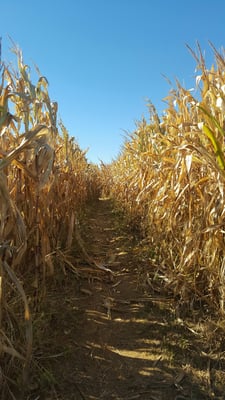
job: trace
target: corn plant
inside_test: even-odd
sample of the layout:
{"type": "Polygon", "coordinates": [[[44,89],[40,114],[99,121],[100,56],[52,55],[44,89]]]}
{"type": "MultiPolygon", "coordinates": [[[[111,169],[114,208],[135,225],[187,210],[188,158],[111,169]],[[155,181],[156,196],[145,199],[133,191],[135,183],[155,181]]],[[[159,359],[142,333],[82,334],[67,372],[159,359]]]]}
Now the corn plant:
{"type": "Polygon", "coordinates": [[[158,116],[154,107],[150,104],[150,121],[143,120],[137,125],[137,129],[128,138],[119,157],[109,168],[113,181],[110,194],[115,197],[135,223],[144,228],[154,259],[148,261],[154,277],[160,277],[162,283],[181,303],[191,308],[196,304],[204,304],[208,309],[218,310],[224,315],[224,215],[225,211],[224,194],[225,173],[224,144],[225,58],[213,48],[215,56],[215,65],[207,69],[199,44],[196,53],[190,49],[197,62],[196,91],[184,89],[178,80],[165,99],[166,109],[162,116],[158,116]]]}
{"type": "MultiPolygon", "coordinates": [[[[75,221],[80,218],[80,212],[89,196],[97,195],[97,188],[100,184],[98,180],[98,168],[91,168],[86,159],[86,151],[82,151],[74,138],[70,137],[63,123],[57,120],[58,103],[51,101],[48,91],[48,81],[37,68],[37,83],[32,82],[30,68],[24,63],[22,53],[19,49],[15,48],[17,63],[17,70],[1,62],[0,107],[0,325],[0,335],[2,354],[4,354],[5,365],[12,365],[12,376],[17,380],[22,364],[23,368],[23,382],[26,384],[32,356],[32,335],[31,308],[33,313],[45,294],[47,277],[55,274],[55,269],[69,267],[75,274],[79,274],[69,255],[69,251],[73,248],[75,221]],[[21,314],[21,300],[24,308],[24,321],[19,321],[25,331],[24,335],[14,336],[17,329],[15,325],[16,318],[11,319],[13,313],[21,314]]],[[[7,376],[5,376],[5,382],[4,391],[7,387],[7,376]]]]}

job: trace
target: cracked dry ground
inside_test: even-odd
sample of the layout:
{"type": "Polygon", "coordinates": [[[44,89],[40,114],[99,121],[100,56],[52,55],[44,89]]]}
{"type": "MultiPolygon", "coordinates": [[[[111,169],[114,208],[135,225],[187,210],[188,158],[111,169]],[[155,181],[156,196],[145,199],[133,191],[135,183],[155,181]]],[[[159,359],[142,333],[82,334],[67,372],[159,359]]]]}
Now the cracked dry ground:
{"type": "Polygon", "coordinates": [[[87,253],[94,263],[89,262],[83,252],[77,257],[79,248],[75,249],[75,265],[80,275],[79,279],[67,269],[67,275],[61,273],[56,282],[48,290],[45,304],[34,325],[35,335],[34,353],[37,373],[33,375],[33,386],[26,399],[33,400],[108,400],[112,399],[125,400],[143,399],[158,400],[168,400],[224,398],[220,380],[225,377],[218,377],[217,394],[212,379],[210,359],[207,355],[207,344],[194,329],[194,324],[188,324],[176,317],[174,301],[156,291],[146,280],[146,267],[151,277],[151,266],[149,261],[140,255],[138,243],[118,213],[113,212],[113,205],[110,199],[102,199],[88,207],[84,226],[80,227],[80,234],[87,253]],[[105,265],[113,271],[113,277],[96,266],[105,265]]]}

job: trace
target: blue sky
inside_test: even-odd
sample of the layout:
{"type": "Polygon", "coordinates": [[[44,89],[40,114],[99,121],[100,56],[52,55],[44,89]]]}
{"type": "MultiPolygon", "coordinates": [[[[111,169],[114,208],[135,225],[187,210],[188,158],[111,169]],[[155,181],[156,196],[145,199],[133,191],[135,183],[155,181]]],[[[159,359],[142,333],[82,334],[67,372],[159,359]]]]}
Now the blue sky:
{"type": "Polygon", "coordinates": [[[225,0],[191,0],[187,1],[169,0],[48,0],[31,1],[25,0],[8,0],[1,3],[1,17],[0,34],[3,40],[3,61],[11,59],[10,51],[11,43],[8,38],[9,35],[23,51],[24,61],[32,67],[33,63],[37,64],[42,74],[46,76],[50,84],[49,89],[51,99],[58,102],[60,115],[71,136],[75,137],[82,149],[90,148],[87,155],[89,160],[96,163],[100,160],[107,163],[116,158],[124,140],[125,132],[132,132],[135,128],[135,122],[148,115],[146,104],[149,98],[160,114],[166,107],[162,100],[168,94],[170,87],[161,74],[167,75],[173,83],[176,77],[187,89],[194,86],[195,62],[185,46],[186,43],[195,50],[197,40],[205,52],[207,61],[212,62],[212,52],[207,41],[212,42],[218,50],[225,46],[225,0]]]}

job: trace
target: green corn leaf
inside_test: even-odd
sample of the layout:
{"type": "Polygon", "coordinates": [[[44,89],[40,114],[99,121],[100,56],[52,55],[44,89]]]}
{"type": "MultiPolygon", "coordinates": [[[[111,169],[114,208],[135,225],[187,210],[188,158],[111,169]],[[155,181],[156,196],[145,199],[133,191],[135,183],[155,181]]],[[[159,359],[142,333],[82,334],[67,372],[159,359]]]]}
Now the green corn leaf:
{"type": "Polygon", "coordinates": [[[225,136],[225,132],[221,126],[220,125],[216,118],[209,113],[204,107],[200,106],[197,107],[201,110],[201,111],[207,115],[211,122],[213,122],[213,123],[217,128],[219,132],[220,132],[223,137],[225,136]]]}
{"type": "Polygon", "coordinates": [[[223,152],[219,143],[216,138],[214,133],[207,125],[203,125],[202,129],[203,131],[210,140],[214,148],[214,149],[218,163],[221,169],[224,170],[225,168],[225,160],[223,152]]]}

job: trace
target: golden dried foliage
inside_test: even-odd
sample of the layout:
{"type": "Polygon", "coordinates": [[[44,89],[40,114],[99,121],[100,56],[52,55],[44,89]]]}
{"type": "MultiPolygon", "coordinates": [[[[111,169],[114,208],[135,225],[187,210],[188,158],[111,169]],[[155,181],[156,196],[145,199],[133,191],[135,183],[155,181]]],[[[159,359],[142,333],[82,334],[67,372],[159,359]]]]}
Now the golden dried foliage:
{"type": "Polygon", "coordinates": [[[30,68],[24,63],[21,50],[15,49],[19,69],[15,70],[9,66],[1,64],[0,104],[0,287],[0,341],[1,353],[7,358],[21,360],[23,365],[23,378],[26,383],[32,351],[32,326],[29,302],[23,287],[24,283],[29,284],[39,301],[45,290],[45,280],[47,275],[53,275],[56,265],[68,264],[66,255],[72,244],[76,220],[85,202],[92,196],[98,195],[98,168],[88,164],[85,156],[86,152],[82,151],[74,139],[70,137],[62,122],[57,121],[57,103],[50,100],[47,79],[41,75],[37,68],[38,77],[36,85],[32,82],[30,68]],[[9,297],[19,304],[21,299],[24,305],[25,337],[15,337],[15,321],[7,310],[12,309],[8,301],[9,297]],[[15,293],[15,289],[17,294],[12,297],[9,293],[15,293]]]}
{"type": "Polygon", "coordinates": [[[224,140],[225,136],[225,57],[213,48],[215,55],[215,65],[207,69],[199,44],[196,53],[190,49],[197,62],[196,89],[186,90],[177,80],[175,89],[171,90],[165,100],[168,107],[160,119],[153,105],[149,104],[150,118],[149,124],[144,120],[139,123],[134,133],[128,138],[118,159],[102,171],[104,182],[111,178],[110,189],[111,194],[126,211],[135,224],[139,224],[146,233],[154,260],[148,262],[154,276],[159,276],[165,286],[182,302],[192,306],[197,301],[224,314],[225,310],[224,306],[225,296],[224,288],[225,280],[225,202],[224,198],[225,176],[224,140]]]}

